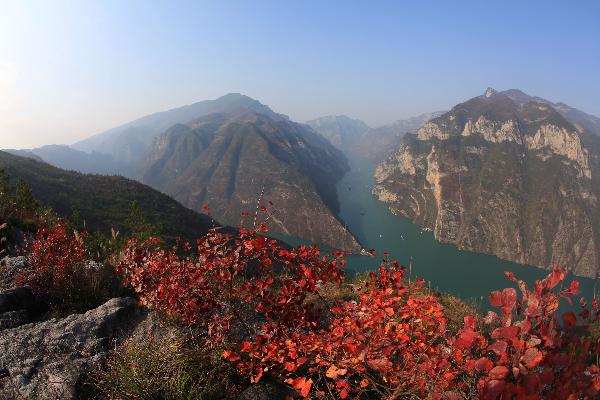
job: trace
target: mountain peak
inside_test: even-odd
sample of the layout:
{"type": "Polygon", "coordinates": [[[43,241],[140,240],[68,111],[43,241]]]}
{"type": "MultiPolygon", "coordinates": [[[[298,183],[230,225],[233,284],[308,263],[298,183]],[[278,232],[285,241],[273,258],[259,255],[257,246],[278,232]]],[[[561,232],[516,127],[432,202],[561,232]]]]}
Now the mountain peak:
{"type": "Polygon", "coordinates": [[[496,90],[490,87],[488,87],[484,93],[484,97],[488,98],[497,93],[499,93],[496,90]]]}

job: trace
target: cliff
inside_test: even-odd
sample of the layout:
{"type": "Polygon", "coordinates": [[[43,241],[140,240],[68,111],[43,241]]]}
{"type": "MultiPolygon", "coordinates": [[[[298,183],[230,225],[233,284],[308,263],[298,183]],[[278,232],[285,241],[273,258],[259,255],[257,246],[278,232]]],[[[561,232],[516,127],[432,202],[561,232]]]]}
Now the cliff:
{"type": "Polygon", "coordinates": [[[399,149],[376,168],[374,194],[389,205],[391,212],[410,218],[421,226],[432,229],[437,240],[454,244],[465,250],[494,254],[501,258],[521,263],[547,267],[557,263],[578,275],[594,277],[599,271],[599,233],[598,186],[592,184],[597,173],[595,150],[585,144],[585,135],[549,104],[533,101],[518,103],[506,94],[488,90],[485,94],[458,105],[447,113],[426,123],[414,134],[406,135],[399,149]]]}

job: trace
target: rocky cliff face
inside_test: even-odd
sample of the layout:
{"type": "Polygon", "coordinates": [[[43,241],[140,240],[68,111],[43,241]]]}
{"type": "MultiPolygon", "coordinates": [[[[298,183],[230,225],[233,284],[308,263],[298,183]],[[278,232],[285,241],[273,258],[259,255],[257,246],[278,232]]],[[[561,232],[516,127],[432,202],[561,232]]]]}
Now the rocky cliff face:
{"type": "Polygon", "coordinates": [[[348,169],[347,161],[341,152],[307,126],[291,122],[286,118],[247,110],[239,113],[213,114],[186,124],[175,125],[157,138],[146,158],[142,180],[168,194],[191,209],[200,210],[205,203],[210,206],[211,214],[221,223],[237,226],[242,212],[253,212],[262,193],[262,202],[273,201],[269,214],[269,225],[273,231],[348,250],[359,250],[360,246],[352,235],[336,217],[339,207],[335,184],[348,169]]]}
{"type": "Polygon", "coordinates": [[[392,212],[408,217],[420,225],[432,229],[437,240],[455,244],[461,249],[494,254],[504,259],[546,267],[559,264],[579,275],[596,276],[599,270],[600,231],[598,201],[598,186],[593,184],[597,172],[595,150],[584,144],[584,135],[549,104],[533,101],[519,103],[506,94],[488,90],[485,94],[458,105],[447,113],[423,125],[416,134],[406,135],[398,151],[378,166],[375,173],[376,183],[374,194],[389,205],[392,212]]]}

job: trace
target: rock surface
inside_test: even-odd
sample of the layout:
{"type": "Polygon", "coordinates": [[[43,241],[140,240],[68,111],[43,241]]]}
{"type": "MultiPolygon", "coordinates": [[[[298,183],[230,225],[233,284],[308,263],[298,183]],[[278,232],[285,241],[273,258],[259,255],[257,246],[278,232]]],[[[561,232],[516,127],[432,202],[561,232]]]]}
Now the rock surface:
{"type": "Polygon", "coordinates": [[[447,113],[423,125],[416,134],[406,135],[398,150],[376,168],[374,194],[382,201],[388,203],[392,212],[410,218],[421,226],[432,229],[437,240],[454,244],[462,249],[497,255],[501,258],[527,264],[548,267],[558,264],[578,275],[593,277],[599,273],[600,225],[598,202],[600,191],[598,180],[600,173],[600,146],[596,136],[582,133],[549,104],[533,100],[518,102],[503,92],[488,90],[485,94],[458,105],[447,113]]]}
{"type": "Polygon", "coordinates": [[[32,322],[47,311],[46,304],[35,296],[28,287],[17,287],[0,293],[0,331],[13,328],[32,322]]]}
{"type": "Polygon", "coordinates": [[[133,298],[115,298],[101,306],[84,314],[76,314],[60,320],[54,319],[35,324],[29,324],[0,332],[0,399],[71,399],[78,398],[78,391],[85,373],[104,360],[111,345],[111,340],[125,337],[143,317],[143,313],[137,309],[133,298]]]}
{"type": "Polygon", "coordinates": [[[279,383],[266,380],[262,380],[262,381],[249,387],[240,394],[237,400],[290,400],[296,398],[298,398],[295,392],[289,387],[279,383]]]}

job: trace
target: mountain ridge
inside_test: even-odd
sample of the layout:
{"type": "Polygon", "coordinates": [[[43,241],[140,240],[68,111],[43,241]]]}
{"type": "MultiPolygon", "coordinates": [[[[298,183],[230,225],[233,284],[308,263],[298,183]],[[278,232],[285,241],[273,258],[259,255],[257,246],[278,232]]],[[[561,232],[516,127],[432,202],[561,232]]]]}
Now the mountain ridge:
{"type": "Polygon", "coordinates": [[[599,272],[600,212],[598,205],[598,189],[592,183],[600,172],[592,161],[596,159],[595,151],[585,144],[586,134],[582,133],[560,113],[547,103],[538,101],[518,102],[505,93],[487,90],[485,94],[460,103],[444,114],[424,124],[416,133],[406,135],[397,151],[378,165],[375,173],[376,183],[373,192],[382,201],[388,204],[391,211],[411,219],[420,226],[433,230],[436,240],[457,245],[461,249],[494,254],[502,258],[521,263],[549,267],[553,264],[562,264],[576,274],[595,277],[599,272]]]}

